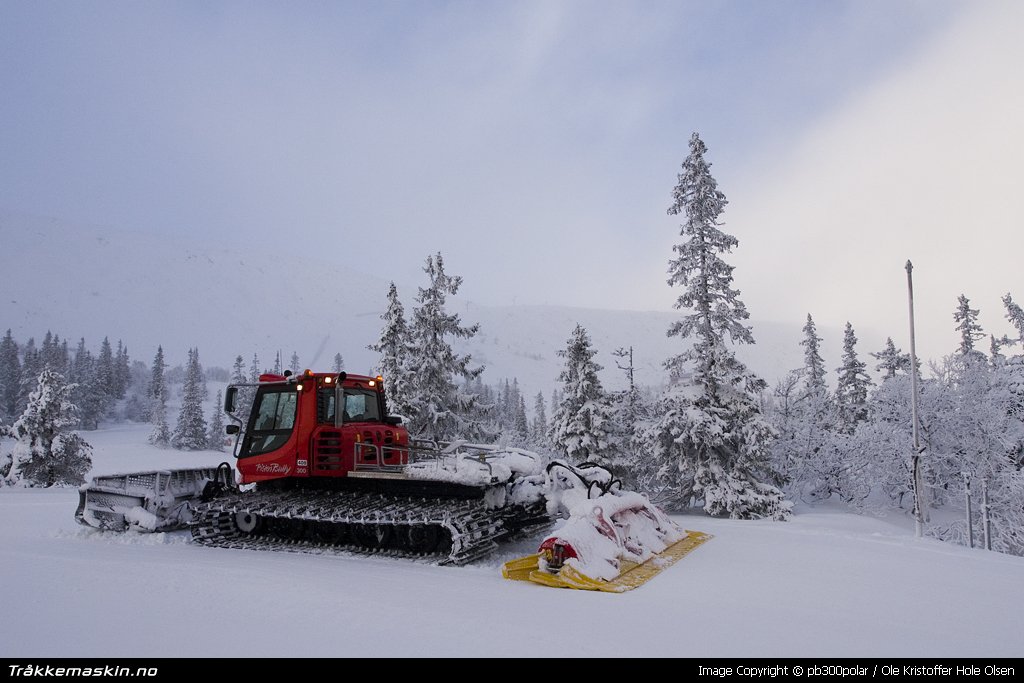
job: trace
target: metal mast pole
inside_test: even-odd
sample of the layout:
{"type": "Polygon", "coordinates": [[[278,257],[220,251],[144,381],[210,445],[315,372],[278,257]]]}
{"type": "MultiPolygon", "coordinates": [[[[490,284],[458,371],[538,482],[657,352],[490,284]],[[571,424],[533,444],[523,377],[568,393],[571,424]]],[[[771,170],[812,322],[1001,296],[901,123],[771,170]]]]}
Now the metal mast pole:
{"type": "Polygon", "coordinates": [[[970,548],[974,548],[972,513],[972,505],[970,483],[970,475],[964,471],[963,475],[965,486],[966,519],[967,525],[968,544],[970,548]]]}
{"type": "Polygon", "coordinates": [[[991,551],[991,522],[989,514],[989,504],[987,479],[983,479],[982,484],[982,492],[983,498],[982,502],[983,514],[983,523],[984,545],[985,549],[991,551]]]}
{"type": "Polygon", "coordinates": [[[911,399],[912,413],[913,448],[912,459],[912,477],[914,493],[915,536],[920,539],[923,535],[924,513],[923,504],[920,455],[921,451],[919,436],[917,358],[916,353],[914,315],[914,304],[912,274],[913,266],[909,259],[906,264],[909,304],[910,333],[911,375],[911,385],[912,395],[911,399]]]}

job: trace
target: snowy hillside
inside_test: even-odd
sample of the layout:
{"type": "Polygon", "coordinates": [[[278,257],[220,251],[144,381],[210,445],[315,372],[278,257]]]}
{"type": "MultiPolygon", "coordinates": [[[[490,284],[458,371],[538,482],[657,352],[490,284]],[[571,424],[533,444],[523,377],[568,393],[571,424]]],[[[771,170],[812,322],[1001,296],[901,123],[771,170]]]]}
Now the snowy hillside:
{"type": "MultiPolygon", "coordinates": [[[[0,270],[5,282],[0,304],[0,330],[12,327],[16,339],[38,338],[49,329],[74,341],[82,335],[93,348],[105,335],[124,339],[133,358],[149,363],[158,343],[163,345],[171,365],[183,362],[187,348],[198,345],[203,364],[228,367],[238,353],[250,360],[255,351],[268,367],[278,349],[286,359],[296,350],[304,366],[328,367],[335,353],[342,353],[349,371],[369,371],[377,356],[365,348],[378,337],[388,281],[394,279],[407,311],[412,307],[417,286],[424,285],[422,272],[391,272],[379,261],[346,254],[332,255],[294,246],[275,253],[183,243],[115,229],[71,225],[51,219],[0,212],[0,270]]],[[[466,323],[480,322],[480,334],[462,347],[486,366],[485,382],[516,376],[528,393],[552,388],[562,363],[556,355],[577,322],[588,328],[605,370],[602,379],[612,389],[624,383],[611,355],[614,348],[633,345],[639,382],[653,386],[661,382],[661,361],[680,350],[680,341],[666,338],[665,331],[678,316],[675,312],[618,311],[546,306],[482,306],[461,298],[451,302],[466,323]]],[[[785,324],[753,322],[757,346],[740,348],[739,354],[761,375],[771,380],[802,364],[800,346],[802,319],[785,324]]],[[[839,330],[821,330],[827,363],[838,363],[841,335],[839,330]]],[[[860,334],[864,350],[881,348],[881,341],[865,330],[860,334]]],[[[495,272],[515,288],[515,276],[500,267],[495,272]]],[[[558,275],[553,273],[551,287],[558,287],[558,275]]]]}
{"type": "Polygon", "coordinates": [[[288,356],[294,349],[311,363],[322,345],[324,365],[338,351],[348,351],[356,362],[367,360],[369,352],[357,357],[354,338],[364,347],[385,292],[386,280],[353,269],[352,259],[344,255],[334,263],[323,253],[314,261],[294,250],[266,253],[178,243],[140,233],[63,224],[54,220],[0,214],[0,234],[4,246],[0,259],[5,285],[0,316],[22,340],[50,329],[72,339],[82,335],[93,345],[106,334],[125,338],[134,358],[149,362],[157,344],[164,344],[170,364],[183,362],[188,347],[199,346],[204,363],[228,366],[238,352],[248,356],[257,351],[265,359],[281,348],[288,356]]]}
{"type": "MultiPolygon", "coordinates": [[[[0,492],[0,573],[6,581],[5,619],[0,620],[0,657],[77,656],[605,656],[1020,656],[1019,615],[1005,606],[1024,602],[1024,559],[931,541],[915,541],[903,515],[878,520],[825,509],[798,511],[791,522],[737,522],[696,516],[679,518],[683,525],[713,533],[716,537],[642,588],[622,596],[558,590],[501,579],[499,562],[533,550],[534,540],[525,540],[474,566],[455,568],[376,557],[266,553],[192,546],[186,533],[115,536],[78,527],[72,519],[78,496],[74,489],[43,490],[7,489],[0,492]]],[[[219,454],[163,451],[142,445],[148,427],[122,427],[87,434],[95,447],[95,472],[218,462],[219,454]]]]}

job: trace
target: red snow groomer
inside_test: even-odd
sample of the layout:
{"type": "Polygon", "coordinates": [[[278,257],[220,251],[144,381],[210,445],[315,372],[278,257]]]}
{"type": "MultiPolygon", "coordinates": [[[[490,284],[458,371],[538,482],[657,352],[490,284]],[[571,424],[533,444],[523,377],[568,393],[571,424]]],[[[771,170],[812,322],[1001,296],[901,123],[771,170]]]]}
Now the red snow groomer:
{"type": "Polygon", "coordinates": [[[639,494],[622,491],[607,469],[593,465],[575,466],[559,461],[549,463],[527,450],[459,441],[447,443],[411,439],[400,417],[388,415],[382,378],[342,373],[317,373],[307,370],[299,375],[263,374],[258,383],[228,386],[224,409],[237,423],[226,427],[236,438],[237,477],[232,466],[101,476],[81,488],[76,518],[85,525],[112,530],[164,530],[189,526],[195,543],[219,547],[311,551],[333,547],[403,556],[433,556],[448,564],[464,565],[491,553],[502,539],[549,525],[553,518],[568,517],[556,540],[545,541],[540,555],[507,564],[506,577],[578,588],[621,590],[626,576],[642,577],[637,565],[660,571],[679,551],[699,544],[705,536],[683,531],[639,494]]]}

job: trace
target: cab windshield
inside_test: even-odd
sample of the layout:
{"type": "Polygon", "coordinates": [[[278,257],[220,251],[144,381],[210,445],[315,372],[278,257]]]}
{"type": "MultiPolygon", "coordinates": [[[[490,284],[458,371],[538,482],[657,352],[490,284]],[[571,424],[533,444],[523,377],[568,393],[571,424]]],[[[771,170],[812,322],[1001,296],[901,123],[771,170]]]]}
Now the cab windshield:
{"type": "Polygon", "coordinates": [[[262,454],[279,448],[286,443],[293,429],[295,420],[298,394],[292,386],[261,389],[258,395],[251,419],[247,442],[247,448],[243,449],[242,456],[262,454]]]}
{"type": "Polygon", "coordinates": [[[344,392],[344,402],[343,423],[356,422],[377,422],[381,421],[379,406],[379,393],[374,390],[345,387],[344,392]]]}

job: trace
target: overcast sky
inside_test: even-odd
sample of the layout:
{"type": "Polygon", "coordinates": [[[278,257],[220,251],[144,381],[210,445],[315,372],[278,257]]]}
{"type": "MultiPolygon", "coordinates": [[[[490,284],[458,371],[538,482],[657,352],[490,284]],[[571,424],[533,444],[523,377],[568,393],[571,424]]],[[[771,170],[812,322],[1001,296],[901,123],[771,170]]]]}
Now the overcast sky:
{"type": "Polygon", "coordinates": [[[335,257],[399,282],[418,282],[424,256],[440,249],[452,272],[465,276],[464,295],[482,303],[556,304],[667,310],[677,295],[664,282],[679,220],[665,214],[691,131],[701,132],[717,180],[731,202],[722,219],[741,244],[730,260],[753,318],[798,323],[811,311],[821,325],[873,328],[906,344],[905,260],[914,258],[922,345],[927,356],[953,350],[952,311],[960,291],[982,310],[986,327],[1008,333],[998,297],[1010,290],[1024,303],[1024,279],[1018,266],[1022,249],[1024,126],[1024,3],[971,1],[744,2],[558,2],[45,2],[0,2],[0,208],[185,238],[220,247],[239,241],[296,256],[335,257]]]}

